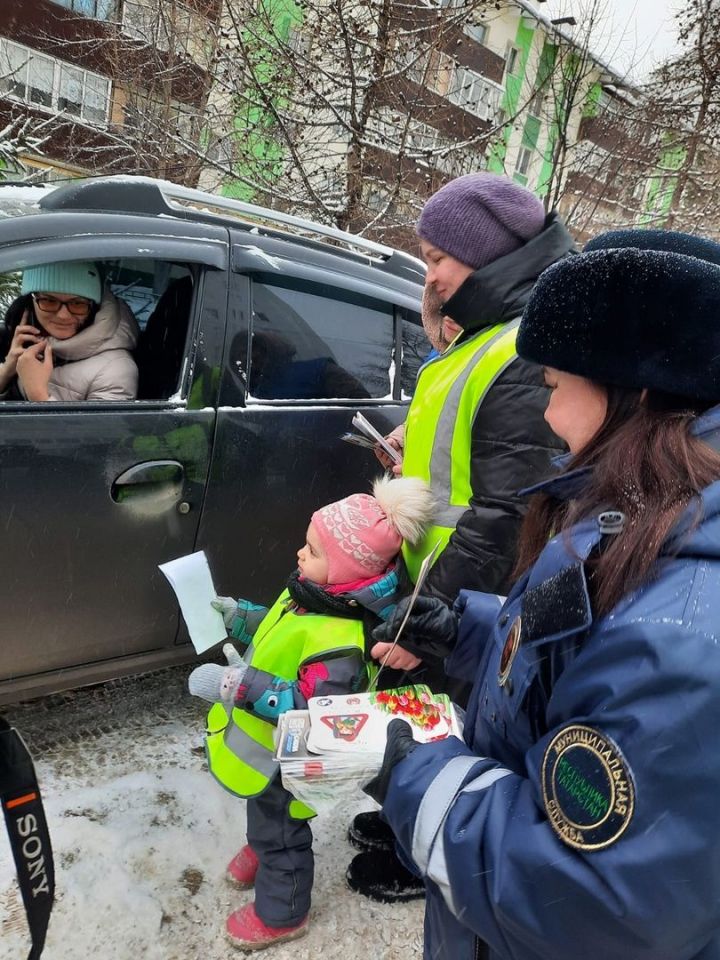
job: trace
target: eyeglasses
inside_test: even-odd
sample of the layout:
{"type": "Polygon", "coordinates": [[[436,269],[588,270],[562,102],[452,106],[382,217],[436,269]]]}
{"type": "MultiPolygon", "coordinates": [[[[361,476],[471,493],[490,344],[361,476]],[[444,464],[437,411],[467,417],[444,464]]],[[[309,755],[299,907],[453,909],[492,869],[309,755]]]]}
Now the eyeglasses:
{"type": "Polygon", "coordinates": [[[40,309],[53,314],[58,313],[63,306],[67,308],[71,315],[83,319],[89,315],[93,306],[93,302],[83,298],[76,298],[66,301],[48,295],[33,293],[33,299],[40,309]]]}

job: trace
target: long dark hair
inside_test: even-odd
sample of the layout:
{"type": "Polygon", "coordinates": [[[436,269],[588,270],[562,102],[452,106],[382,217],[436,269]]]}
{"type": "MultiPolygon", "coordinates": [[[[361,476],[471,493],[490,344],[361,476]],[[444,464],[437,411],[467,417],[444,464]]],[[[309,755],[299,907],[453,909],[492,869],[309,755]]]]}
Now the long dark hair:
{"type": "Polygon", "coordinates": [[[605,548],[588,560],[593,606],[596,615],[606,614],[625,595],[652,577],[662,546],[684,509],[711,483],[720,479],[720,455],[691,433],[693,422],[710,406],[674,396],[650,392],[643,396],[638,392],[608,386],[608,410],[603,425],[586,447],[571,459],[567,469],[592,468],[577,499],[561,500],[542,493],[533,498],[522,528],[514,577],[518,577],[534,563],[550,537],[603,510],[621,510],[626,519],[622,532],[612,537],[605,548]]]}
{"type": "Polygon", "coordinates": [[[21,322],[25,312],[27,309],[34,318],[34,309],[31,294],[25,294],[13,300],[8,307],[0,327],[0,361],[4,360],[7,355],[16,328],[21,322]]]}

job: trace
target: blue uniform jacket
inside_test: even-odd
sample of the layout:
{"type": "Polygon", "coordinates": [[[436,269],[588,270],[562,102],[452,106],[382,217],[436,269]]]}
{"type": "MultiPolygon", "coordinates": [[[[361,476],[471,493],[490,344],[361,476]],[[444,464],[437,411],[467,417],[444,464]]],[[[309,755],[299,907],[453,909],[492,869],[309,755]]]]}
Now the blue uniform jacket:
{"type": "MultiPolygon", "coordinates": [[[[704,491],[699,522],[686,513],[668,542],[655,580],[628,596],[608,615],[593,621],[582,561],[600,540],[597,517],[577,525],[569,538],[555,537],[504,603],[489,594],[465,593],[459,600],[462,611],[458,644],[447,669],[454,673],[474,669],[476,678],[466,720],[465,738],[420,746],[394,768],[384,810],[403,851],[427,880],[425,957],[434,960],[474,960],[479,937],[495,960],[720,960],[720,502],[719,481],[704,491]]],[[[718,448],[720,407],[699,420],[696,432],[718,448]]]]}

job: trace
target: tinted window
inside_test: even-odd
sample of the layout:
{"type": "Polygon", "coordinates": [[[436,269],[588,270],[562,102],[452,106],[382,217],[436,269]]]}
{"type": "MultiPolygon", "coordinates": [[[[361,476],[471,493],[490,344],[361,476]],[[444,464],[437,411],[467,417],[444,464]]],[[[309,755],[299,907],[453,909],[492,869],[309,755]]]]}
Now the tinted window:
{"type": "Polygon", "coordinates": [[[378,301],[365,300],[334,288],[305,285],[286,286],[256,282],[252,288],[253,319],[250,370],[250,393],[252,397],[268,399],[381,398],[390,396],[390,369],[393,353],[393,313],[391,307],[378,301]]]}
{"type": "Polygon", "coordinates": [[[403,398],[411,397],[414,392],[418,370],[428,357],[432,349],[422,326],[420,316],[409,311],[401,310],[400,315],[402,342],[401,385],[403,398]]]}

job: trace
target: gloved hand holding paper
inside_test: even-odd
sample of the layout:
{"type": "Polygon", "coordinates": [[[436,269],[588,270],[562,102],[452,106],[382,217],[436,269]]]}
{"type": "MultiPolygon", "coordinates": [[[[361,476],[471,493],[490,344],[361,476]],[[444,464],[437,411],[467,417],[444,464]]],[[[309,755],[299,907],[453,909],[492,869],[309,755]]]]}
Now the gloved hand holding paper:
{"type": "Polygon", "coordinates": [[[217,595],[204,551],[200,551],[159,565],[159,568],[167,578],[176,595],[194,647],[199,655],[227,638],[227,633],[222,614],[210,604],[217,595]]]}

